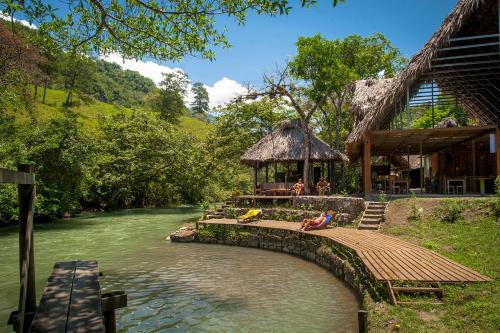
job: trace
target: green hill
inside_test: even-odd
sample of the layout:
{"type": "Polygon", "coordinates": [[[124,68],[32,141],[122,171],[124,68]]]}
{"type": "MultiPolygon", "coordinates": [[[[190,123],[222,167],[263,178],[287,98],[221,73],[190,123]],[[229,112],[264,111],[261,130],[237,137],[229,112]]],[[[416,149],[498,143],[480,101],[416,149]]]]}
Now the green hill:
{"type": "MultiPolygon", "coordinates": [[[[98,101],[85,102],[76,96],[73,99],[73,105],[70,109],[77,113],[81,118],[84,125],[90,131],[95,131],[97,126],[99,116],[110,116],[119,112],[123,112],[126,114],[132,114],[134,111],[139,112],[153,112],[141,107],[134,109],[128,108],[98,101]]],[[[37,101],[35,105],[35,116],[42,121],[57,117],[63,110],[63,106],[66,99],[66,92],[61,90],[51,89],[46,90],[45,104],[41,102],[43,97],[43,89],[38,89],[37,96],[37,101]]],[[[210,131],[212,125],[196,118],[188,116],[180,116],[179,128],[195,136],[200,139],[205,139],[210,131]]],[[[21,120],[28,120],[27,115],[15,115],[21,120]]]]}

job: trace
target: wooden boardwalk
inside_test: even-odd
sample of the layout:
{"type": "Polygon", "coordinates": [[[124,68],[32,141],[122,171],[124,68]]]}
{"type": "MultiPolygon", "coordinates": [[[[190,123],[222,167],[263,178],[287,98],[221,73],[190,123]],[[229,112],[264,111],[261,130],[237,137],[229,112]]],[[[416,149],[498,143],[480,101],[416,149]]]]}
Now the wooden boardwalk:
{"type": "MultiPolygon", "coordinates": [[[[327,237],[355,251],[375,278],[380,281],[409,281],[450,283],[491,281],[489,278],[432,251],[394,237],[371,231],[338,227],[306,232],[308,233],[327,237]]],[[[244,225],[259,228],[271,228],[293,230],[297,228],[297,223],[264,220],[257,223],[244,225]]],[[[214,219],[201,222],[203,224],[237,224],[235,219],[214,219]]]]}

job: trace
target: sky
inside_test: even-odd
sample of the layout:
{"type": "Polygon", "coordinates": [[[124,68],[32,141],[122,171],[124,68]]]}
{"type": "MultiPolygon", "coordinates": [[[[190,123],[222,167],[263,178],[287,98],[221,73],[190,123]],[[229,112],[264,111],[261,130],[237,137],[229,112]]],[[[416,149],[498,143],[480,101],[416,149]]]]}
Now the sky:
{"type": "Polygon", "coordinates": [[[317,5],[308,9],[300,8],[300,0],[291,0],[293,8],[290,15],[277,17],[261,16],[254,14],[248,16],[246,25],[240,26],[227,17],[217,17],[218,26],[228,28],[227,36],[233,47],[226,49],[217,49],[215,61],[191,57],[187,57],[177,62],[162,62],[147,58],[140,61],[130,60],[123,61],[118,54],[109,55],[104,59],[116,62],[124,68],[138,71],[158,84],[161,79],[161,73],[179,69],[187,73],[192,82],[203,82],[209,93],[211,106],[224,104],[236,95],[245,91],[244,85],[260,86],[264,73],[272,72],[276,65],[284,64],[286,60],[295,54],[295,43],[300,36],[311,36],[319,33],[330,39],[341,38],[351,34],[370,35],[376,32],[384,34],[405,56],[410,57],[421,49],[455,5],[458,0],[421,0],[417,1],[405,0],[347,0],[333,9],[332,0],[319,0],[317,5]]]}

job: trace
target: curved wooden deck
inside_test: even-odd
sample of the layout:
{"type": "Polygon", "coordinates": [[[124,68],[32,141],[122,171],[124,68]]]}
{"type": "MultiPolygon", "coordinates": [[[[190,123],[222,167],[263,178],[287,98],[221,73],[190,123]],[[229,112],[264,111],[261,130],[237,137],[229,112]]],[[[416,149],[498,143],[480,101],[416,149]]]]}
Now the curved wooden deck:
{"type": "MultiPolygon", "coordinates": [[[[308,233],[327,237],[355,251],[375,278],[380,281],[410,281],[447,283],[491,281],[489,278],[432,251],[399,239],[377,232],[338,227],[322,230],[308,231],[308,233]]],[[[293,230],[297,228],[297,223],[264,220],[257,223],[244,224],[256,228],[269,228],[293,230]]],[[[237,224],[236,219],[215,219],[199,222],[199,224],[237,224]]]]}

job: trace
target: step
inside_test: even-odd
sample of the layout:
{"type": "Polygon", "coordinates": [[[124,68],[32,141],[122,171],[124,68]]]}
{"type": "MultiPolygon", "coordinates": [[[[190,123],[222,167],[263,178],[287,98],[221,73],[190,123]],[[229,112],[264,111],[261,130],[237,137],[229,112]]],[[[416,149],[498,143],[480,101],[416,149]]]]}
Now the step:
{"type": "Polygon", "coordinates": [[[218,208],[217,207],[216,212],[221,213],[225,212],[224,211],[224,209],[222,208],[218,208]]]}
{"type": "Polygon", "coordinates": [[[367,224],[379,224],[383,221],[382,220],[381,218],[367,218],[363,217],[361,220],[362,223],[367,224]]]}
{"type": "Polygon", "coordinates": [[[368,208],[364,211],[368,213],[383,214],[385,213],[385,210],[384,209],[372,208],[368,208]]]}
{"type": "Polygon", "coordinates": [[[384,215],[384,214],[371,213],[365,212],[363,216],[363,218],[367,218],[382,219],[384,215]]]}
{"type": "Polygon", "coordinates": [[[358,230],[373,230],[375,231],[379,229],[379,224],[363,224],[361,221],[358,225],[358,230]]]}
{"type": "Polygon", "coordinates": [[[386,205],[384,204],[378,204],[370,203],[368,206],[368,208],[374,208],[385,209],[386,207],[386,205]]]}

